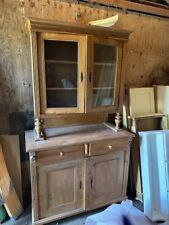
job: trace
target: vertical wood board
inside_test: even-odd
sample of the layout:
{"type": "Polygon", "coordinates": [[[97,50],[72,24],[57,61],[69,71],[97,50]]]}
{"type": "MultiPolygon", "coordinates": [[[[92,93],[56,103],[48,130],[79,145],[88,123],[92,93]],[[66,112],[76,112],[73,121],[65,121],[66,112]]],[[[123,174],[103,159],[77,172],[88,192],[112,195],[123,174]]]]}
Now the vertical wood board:
{"type": "Polygon", "coordinates": [[[15,189],[20,201],[22,202],[22,188],[21,171],[20,152],[19,140],[19,136],[17,135],[1,135],[0,138],[0,142],[2,146],[4,156],[7,168],[11,178],[14,184],[15,189]]]}
{"type": "Polygon", "coordinates": [[[13,218],[17,218],[22,212],[22,207],[17,195],[11,179],[8,173],[8,172],[4,158],[1,145],[0,146],[0,178],[1,176],[0,183],[0,189],[2,196],[3,199],[5,203],[4,204],[6,210],[9,216],[9,217],[13,218]]]}
{"type": "Polygon", "coordinates": [[[157,112],[161,113],[166,114],[167,118],[167,126],[169,129],[169,86],[156,86],[156,96],[157,108],[157,112]]]}

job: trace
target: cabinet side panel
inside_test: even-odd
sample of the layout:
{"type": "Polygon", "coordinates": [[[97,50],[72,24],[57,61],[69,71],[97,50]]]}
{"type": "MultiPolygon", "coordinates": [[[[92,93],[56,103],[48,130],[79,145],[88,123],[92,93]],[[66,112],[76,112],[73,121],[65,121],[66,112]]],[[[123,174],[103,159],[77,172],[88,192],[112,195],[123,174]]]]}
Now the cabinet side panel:
{"type": "Polygon", "coordinates": [[[32,70],[32,74],[33,90],[34,107],[34,111],[35,117],[40,117],[40,102],[39,85],[38,68],[38,63],[37,58],[38,60],[37,51],[37,34],[35,32],[31,32],[33,33],[30,33],[31,51],[31,56],[32,70]]]}
{"type": "Polygon", "coordinates": [[[30,167],[31,181],[31,185],[32,201],[32,222],[34,222],[38,220],[39,219],[38,210],[38,201],[37,184],[37,179],[36,162],[35,153],[31,153],[29,154],[30,158],[30,167]]]}

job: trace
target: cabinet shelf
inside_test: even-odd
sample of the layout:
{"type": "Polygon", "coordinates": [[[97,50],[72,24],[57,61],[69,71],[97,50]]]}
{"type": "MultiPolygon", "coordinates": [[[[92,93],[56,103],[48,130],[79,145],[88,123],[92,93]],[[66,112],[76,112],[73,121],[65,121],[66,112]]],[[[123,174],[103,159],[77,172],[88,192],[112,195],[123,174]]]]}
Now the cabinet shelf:
{"type": "Polygon", "coordinates": [[[117,64],[113,63],[101,62],[95,62],[94,65],[97,66],[115,66],[117,64]]]}
{"type": "Polygon", "coordinates": [[[68,64],[77,65],[77,62],[75,61],[59,60],[50,59],[46,59],[45,62],[47,63],[60,64],[68,64]]]}
{"type": "Polygon", "coordinates": [[[67,90],[65,91],[70,90],[68,91],[72,90],[70,91],[74,90],[77,90],[77,88],[57,88],[53,87],[55,88],[51,87],[53,88],[47,88],[45,89],[50,91],[61,90],[67,90]]]}
{"type": "Polygon", "coordinates": [[[93,90],[106,90],[115,89],[113,87],[94,87],[93,90]]]}

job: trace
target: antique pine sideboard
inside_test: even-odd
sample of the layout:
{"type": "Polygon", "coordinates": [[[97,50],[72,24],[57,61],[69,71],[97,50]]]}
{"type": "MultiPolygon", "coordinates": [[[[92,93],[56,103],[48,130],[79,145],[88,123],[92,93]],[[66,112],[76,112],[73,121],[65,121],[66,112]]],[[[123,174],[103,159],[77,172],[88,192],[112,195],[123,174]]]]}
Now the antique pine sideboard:
{"type": "Polygon", "coordinates": [[[54,21],[48,21],[31,19],[29,22],[31,38],[32,68],[35,120],[35,131],[26,131],[26,149],[30,156],[32,195],[32,224],[45,224],[55,220],[110,204],[110,203],[120,201],[126,198],[126,193],[128,173],[130,145],[133,135],[126,131],[119,129],[120,118],[119,113],[122,101],[124,81],[123,60],[123,52],[124,46],[129,37],[130,31],[116,30],[109,28],[104,28],[81,25],[67,24],[54,21]],[[117,113],[115,129],[106,123],[108,113],[117,113]],[[51,119],[53,128],[49,128],[48,124],[51,119]],[[62,120],[62,125],[58,123],[62,120]]]}

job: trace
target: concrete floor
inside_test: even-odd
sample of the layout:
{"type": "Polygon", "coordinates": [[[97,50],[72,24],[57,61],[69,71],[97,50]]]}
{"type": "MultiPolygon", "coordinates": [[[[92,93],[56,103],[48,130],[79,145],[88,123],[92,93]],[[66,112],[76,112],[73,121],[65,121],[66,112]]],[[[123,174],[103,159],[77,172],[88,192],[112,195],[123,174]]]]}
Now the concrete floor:
{"type": "MultiPolygon", "coordinates": [[[[74,216],[64,219],[47,224],[50,225],[84,225],[86,220],[87,216],[92,215],[96,213],[98,213],[104,210],[106,208],[104,207],[102,208],[85,213],[74,216]]],[[[32,225],[31,220],[31,209],[29,208],[26,210],[25,210],[23,214],[16,220],[8,220],[5,222],[1,224],[5,225],[32,225]]]]}

